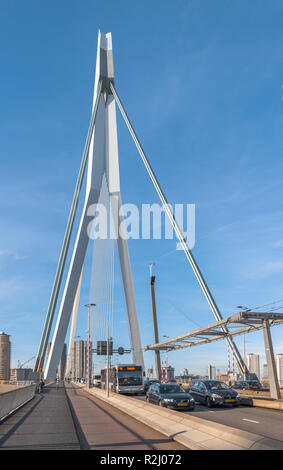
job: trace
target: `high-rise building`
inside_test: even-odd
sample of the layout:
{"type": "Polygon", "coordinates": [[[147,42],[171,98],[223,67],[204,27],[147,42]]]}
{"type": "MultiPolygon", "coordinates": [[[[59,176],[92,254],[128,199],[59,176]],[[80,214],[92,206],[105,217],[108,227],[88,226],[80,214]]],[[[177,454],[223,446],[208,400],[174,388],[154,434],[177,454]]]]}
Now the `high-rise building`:
{"type": "Polygon", "coordinates": [[[174,378],[174,367],[173,367],[169,365],[167,368],[167,381],[173,380],[174,378]]]}
{"type": "Polygon", "coordinates": [[[10,370],[11,350],[10,335],[5,334],[4,332],[0,332],[0,381],[8,381],[10,377],[10,370]]]}
{"type": "Polygon", "coordinates": [[[282,387],[283,387],[283,354],[276,354],[275,356],[275,360],[278,377],[279,386],[282,387]]]}
{"type": "Polygon", "coordinates": [[[216,367],[211,365],[208,365],[208,374],[207,374],[209,379],[214,380],[216,377],[216,367]]]}
{"type": "Polygon", "coordinates": [[[259,356],[258,354],[250,353],[245,356],[245,363],[248,369],[251,374],[256,374],[257,377],[260,381],[260,361],[259,356]]]}
{"type": "Polygon", "coordinates": [[[262,379],[267,380],[268,380],[268,366],[269,365],[265,364],[263,366],[263,375],[262,379]]]}
{"type": "MultiPolygon", "coordinates": [[[[76,380],[77,379],[86,378],[86,354],[87,346],[88,342],[83,340],[77,340],[79,341],[74,341],[73,346],[71,351],[71,355],[70,362],[71,360],[70,377],[76,380]]],[[[90,354],[90,371],[92,371],[92,354],[90,354]]],[[[90,342],[90,351],[92,348],[92,342],[90,342]]]]}

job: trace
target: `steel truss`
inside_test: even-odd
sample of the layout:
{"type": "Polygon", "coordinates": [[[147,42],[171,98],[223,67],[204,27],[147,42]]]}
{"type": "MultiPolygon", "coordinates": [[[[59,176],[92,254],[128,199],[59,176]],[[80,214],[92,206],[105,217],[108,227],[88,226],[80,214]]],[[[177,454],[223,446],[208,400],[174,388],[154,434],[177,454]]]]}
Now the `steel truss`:
{"type": "Polygon", "coordinates": [[[191,347],[209,343],[230,337],[233,341],[232,337],[243,334],[259,330],[263,328],[266,321],[268,321],[270,327],[283,323],[283,313],[253,312],[240,312],[238,313],[219,321],[199,329],[171,339],[151,345],[145,346],[144,350],[168,350],[168,351],[191,347]],[[239,329],[239,325],[246,325],[241,327],[239,329]],[[227,330],[223,332],[222,327],[227,330]],[[232,332],[229,328],[233,328],[232,332]]]}

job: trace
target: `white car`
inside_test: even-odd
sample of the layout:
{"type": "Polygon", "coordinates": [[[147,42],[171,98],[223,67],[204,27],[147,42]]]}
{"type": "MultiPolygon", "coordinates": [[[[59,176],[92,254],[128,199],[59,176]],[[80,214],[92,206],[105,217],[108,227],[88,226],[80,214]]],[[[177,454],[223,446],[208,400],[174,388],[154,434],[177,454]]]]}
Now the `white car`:
{"type": "Polygon", "coordinates": [[[101,375],[95,375],[93,379],[93,386],[98,387],[102,386],[101,385],[101,375]]]}

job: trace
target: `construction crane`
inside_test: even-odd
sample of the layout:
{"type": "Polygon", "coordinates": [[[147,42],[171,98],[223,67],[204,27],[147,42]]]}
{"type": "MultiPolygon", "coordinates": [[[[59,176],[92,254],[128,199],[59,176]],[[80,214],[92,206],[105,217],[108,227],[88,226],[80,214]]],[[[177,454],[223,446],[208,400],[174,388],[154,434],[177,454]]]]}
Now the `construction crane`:
{"type": "Polygon", "coordinates": [[[35,358],[35,356],[32,357],[28,360],[23,363],[21,363],[18,359],[18,368],[20,368],[20,369],[25,365],[35,358]]]}

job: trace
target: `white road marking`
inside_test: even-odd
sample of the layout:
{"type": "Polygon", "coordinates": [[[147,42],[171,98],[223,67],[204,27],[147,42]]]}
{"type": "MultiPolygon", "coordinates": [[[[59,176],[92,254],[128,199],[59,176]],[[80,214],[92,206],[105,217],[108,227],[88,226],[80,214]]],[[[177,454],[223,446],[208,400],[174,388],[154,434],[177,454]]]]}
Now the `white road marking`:
{"type": "Polygon", "coordinates": [[[248,419],[244,419],[246,418],[242,419],[242,420],[254,423],[259,424],[259,422],[257,421],[252,420],[248,419]]]}

